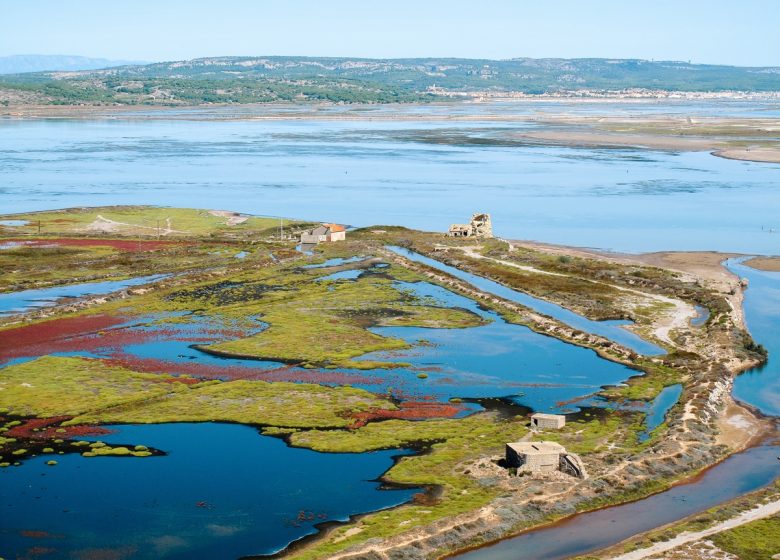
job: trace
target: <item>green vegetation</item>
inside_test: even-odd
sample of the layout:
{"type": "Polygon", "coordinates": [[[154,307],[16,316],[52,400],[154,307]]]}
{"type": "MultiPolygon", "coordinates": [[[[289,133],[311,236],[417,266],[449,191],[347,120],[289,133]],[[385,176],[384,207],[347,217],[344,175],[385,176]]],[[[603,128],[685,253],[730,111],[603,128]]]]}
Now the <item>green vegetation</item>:
{"type": "Polygon", "coordinates": [[[385,60],[369,59],[283,57],[222,57],[171,63],[159,63],[84,72],[42,72],[2,76],[0,83],[0,103],[11,104],[20,99],[30,102],[56,104],[141,104],[170,105],[216,103],[330,102],[345,103],[376,103],[421,102],[439,99],[429,88],[462,91],[517,91],[532,94],[586,89],[615,90],[638,88],[693,91],[747,90],[752,91],[774,91],[780,89],[780,79],[774,69],[703,65],[664,61],[597,59],[534,59],[522,58],[507,60],[433,58],[385,60]]]}
{"type": "Polygon", "coordinates": [[[194,385],[176,382],[177,378],[158,374],[139,373],[106,364],[103,360],[63,357],[44,357],[32,361],[5,367],[0,382],[0,403],[17,415],[46,417],[66,415],[76,417],[64,424],[105,423],[158,423],[182,421],[226,421],[253,424],[311,427],[346,427],[352,422],[351,414],[372,409],[396,409],[390,401],[363,390],[349,387],[332,388],[319,385],[254,381],[206,382],[194,385]]]}
{"type": "Polygon", "coordinates": [[[91,451],[86,451],[81,454],[82,457],[116,456],[119,457],[123,456],[130,457],[147,457],[152,455],[152,453],[148,451],[133,451],[124,446],[112,447],[104,445],[98,446],[91,446],[91,451]]]}
{"type": "Polygon", "coordinates": [[[96,408],[102,409],[111,407],[126,406],[185,389],[184,384],[166,382],[175,378],[160,375],[132,372],[123,368],[108,365],[102,360],[79,358],[45,356],[34,360],[5,367],[0,378],[0,404],[8,408],[14,415],[44,417],[66,415],[72,416],[85,413],[96,408]]]}
{"type": "Polygon", "coordinates": [[[741,560],[763,560],[772,557],[780,552],[780,516],[757,520],[714,536],[710,538],[719,548],[737,556],[741,560]]]}
{"type": "Polygon", "coordinates": [[[382,269],[380,274],[368,271],[354,281],[322,282],[314,279],[332,274],[333,269],[295,269],[293,264],[235,274],[227,281],[194,283],[187,289],[154,296],[144,308],[162,311],[186,311],[196,307],[204,313],[217,313],[225,319],[243,321],[255,315],[270,326],[254,336],[209,345],[204,350],[227,355],[244,356],[300,364],[306,367],[346,367],[362,369],[381,367],[394,367],[398,364],[353,360],[369,352],[407,348],[408,344],[402,340],[385,337],[370,332],[367,327],[378,325],[392,325],[457,328],[481,324],[482,320],[475,314],[465,310],[433,306],[430,301],[420,299],[395,287],[395,275],[408,279],[413,275],[393,265],[382,269]]]}
{"type": "MultiPolygon", "coordinates": [[[[72,235],[107,234],[119,236],[136,236],[166,239],[188,238],[217,234],[232,234],[250,236],[278,234],[279,218],[245,216],[229,212],[225,214],[214,211],[196,209],[142,206],[111,206],[107,207],[76,208],[0,216],[1,219],[28,220],[27,225],[9,227],[5,229],[9,233],[72,235]]],[[[285,226],[301,226],[307,222],[285,220],[285,226]]]]}
{"type": "MultiPolygon", "coordinates": [[[[289,252],[289,245],[278,240],[278,219],[227,214],[218,216],[204,210],[134,206],[127,207],[80,208],[0,217],[29,221],[26,226],[0,227],[0,238],[20,245],[0,251],[0,291],[13,291],[71,283],[101,280],[115,280],[160,273],[173,273],[205,268],[225,266],[236,267],[242,264],[235,256],[240,250],[248,253],[247,263],[272,263],[271,253],[278,253],[282,256],[289,252]]],[[[284,220],[286,228],[303,228],[306,223],[284,220]]]]}
{"type": "Polygon", "coordinates": [[[293,427],[345,427],[352,423],[352,414],[373,409],[396,409],[390,401],[363,390],[349,387],[334,388],[310,384],[237,380],[226,382],[207,382],[197,386],[188,386],[187,390],[171,392],[165,398],[143,402],[131,407],[117,407],[104,409],[76,417],[70,423],[151,423],[219,421],[293,427]]]}

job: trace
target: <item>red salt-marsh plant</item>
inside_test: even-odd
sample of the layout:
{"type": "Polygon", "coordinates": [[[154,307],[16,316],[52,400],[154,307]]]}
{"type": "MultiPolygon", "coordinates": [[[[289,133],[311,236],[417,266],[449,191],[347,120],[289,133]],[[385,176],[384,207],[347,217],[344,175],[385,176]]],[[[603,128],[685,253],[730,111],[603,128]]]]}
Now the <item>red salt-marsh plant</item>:
{"type": "Polygon", "coordinates": [[[112,431],[101,427],[90,425],[78,425],[61,427],[61,423],[71,419],[71,416],[56,416],[58,417],[36,418],[32,418],[22,421],[22,424],[13,427],[4,434],[8,437],[32,439],[69,439],[75,437],[103,435],[113,433],[112,431]]]}
{"type": "Polygon", "coordinates": [[[93,349],[99,340],[99,332],[126,322],[126,318],[118,316],[102,315],[62,318],[4,330],[0,332],[0,361],[21,357],[46,355],[56,352],[93,349]]]}
{"type": "Polygon", "coordinates": [[[413,401],[407,401],[400,404],[398,410],[376,409],[364,412],[358,412],[351,415],[354,421],[349,428],[359,428],[371,421],[389,419],[421,420],[433,418],[450,418],[455,416],[459,413],[464,410],[463,406],[445,403],[413,401]]]}
{"type": "Polygon", "coordinates": [[[149,373],[172,374],[185,375],[201,379],[237,379],[327,384],[341,385],[352,384],[382,384],[382,379],[370,377],[364,375],[326,370],[307,370],[291,367],[282,367],[268,370],[260,367],[230,365],[204,364],[196,361],[184,362],[160,360],[152,358],[143,358],[120,352],[114,352],[105,362],[112,365],[117,365],[135,371],[149,373]]]}

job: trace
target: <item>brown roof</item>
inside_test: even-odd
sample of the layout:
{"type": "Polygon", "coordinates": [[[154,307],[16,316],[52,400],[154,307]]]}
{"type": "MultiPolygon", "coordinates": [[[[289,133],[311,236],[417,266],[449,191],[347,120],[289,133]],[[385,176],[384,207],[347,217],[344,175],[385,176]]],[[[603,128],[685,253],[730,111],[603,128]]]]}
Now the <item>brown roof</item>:
{"type": "Polygon", "coordinates": [[[337,224],[332,224],[326,223],[322,225],[329,228],[331,232],[340,232],[345,231],[345,227],[341,225],[337,224]]]}

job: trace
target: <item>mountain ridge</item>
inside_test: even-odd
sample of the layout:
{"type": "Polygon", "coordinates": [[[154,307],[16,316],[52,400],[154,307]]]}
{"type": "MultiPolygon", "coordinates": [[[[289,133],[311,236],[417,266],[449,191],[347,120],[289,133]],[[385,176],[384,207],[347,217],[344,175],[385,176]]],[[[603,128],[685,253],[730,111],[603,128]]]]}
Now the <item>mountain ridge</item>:
{"type": "Polygon", "coordinates": [[[52,71],[0,76],[0,102],[7,104],[14,93],[45,103],[63,104],[71,102],[137,104],[230,103],[309,101],[362,102],[374,103],[424,101],[451,94],[471,94],[476,92],[538,94],[557,94],[576,91],[618,91],[632,89],[702,92],[742,91],[753,92],[780,92],[780,67],[741,67],[670,61],[650,61],[641,59],[593,58],[569,59],[557,58],[469,59],[444,57],[385,59],[349,57],[224,56],[70,71],[52,71]]]}

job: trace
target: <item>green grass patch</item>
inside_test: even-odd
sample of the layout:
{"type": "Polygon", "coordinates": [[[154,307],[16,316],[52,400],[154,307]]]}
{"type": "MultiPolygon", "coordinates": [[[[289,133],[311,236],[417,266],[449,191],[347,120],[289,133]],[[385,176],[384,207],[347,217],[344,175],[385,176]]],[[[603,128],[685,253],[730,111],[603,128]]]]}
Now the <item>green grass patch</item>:
{"type": "Polygon", "coordinates": [[[780,553],[780,515],[768,518],[757,520],[741,526],[715,535],[709,538],[712,542],[725,551],[735,555],[741,560],[763,560],[771,558],[776,554],[780,553]]]}

